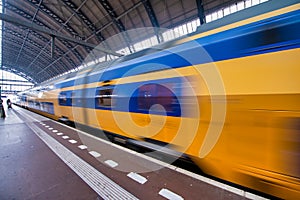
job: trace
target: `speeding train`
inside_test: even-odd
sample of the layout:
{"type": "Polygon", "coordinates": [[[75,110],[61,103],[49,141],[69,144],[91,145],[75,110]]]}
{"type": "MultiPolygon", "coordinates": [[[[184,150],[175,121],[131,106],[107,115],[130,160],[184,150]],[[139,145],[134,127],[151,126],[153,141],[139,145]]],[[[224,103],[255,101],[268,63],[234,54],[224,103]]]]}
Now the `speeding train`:
{"type": "Polygon", "coordinates": [[[215,177],[277,197],[287,199],[300,199],[300,193],[300,4],[299,0],[277,1],[273,0],[227,16],[221,19],[200,26],[195,33],[156,46],[133,54],[121,57],[110,62],[95,65],[44,83],[28,91],[20,93],[18,104],[36,112],[57,120],[63,120],[105,131],[112,140],[125,142],[134,141],[138,144],[153,145],[161,152],[170,150],[184,154],[193,160],[203,172],[215,177]]]}

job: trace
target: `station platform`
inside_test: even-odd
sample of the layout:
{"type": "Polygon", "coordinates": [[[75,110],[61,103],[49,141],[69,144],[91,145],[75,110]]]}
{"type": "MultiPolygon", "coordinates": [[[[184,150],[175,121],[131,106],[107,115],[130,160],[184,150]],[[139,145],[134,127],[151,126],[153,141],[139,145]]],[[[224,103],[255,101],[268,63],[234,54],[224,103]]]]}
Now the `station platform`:
{"type": "Polygon", "coordinates": [[[7,119],[0,119],[0,196],[0,200],[13,199],[86,199],[179,199],[265,199],[256,195],[204,177],[136,152],[67,126],[24,109],[14,106],[11,110],[6,110],[7,119]]]}

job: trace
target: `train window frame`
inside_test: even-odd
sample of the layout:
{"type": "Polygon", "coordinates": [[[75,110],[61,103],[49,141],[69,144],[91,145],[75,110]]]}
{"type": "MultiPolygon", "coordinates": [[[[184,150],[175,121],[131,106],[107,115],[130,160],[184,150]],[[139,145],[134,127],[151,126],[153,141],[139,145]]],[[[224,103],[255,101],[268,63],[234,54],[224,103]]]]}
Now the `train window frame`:
{"type": "Polygon", "coordinates": [[[113,86],[108,86],[110,87],[101,87],[96,89],[95,100],[95,107],[98,108],[113,108],[115,105],[115,101],[113,100],[114,94],[113,96],[114,88],[113,86]]]}
{"type": "Polygon", "coordinates": [[[71,104],[72,106],[76,106],[77,102],[76,101],[76,95],[75,91],[71,91],[71,104]]]}

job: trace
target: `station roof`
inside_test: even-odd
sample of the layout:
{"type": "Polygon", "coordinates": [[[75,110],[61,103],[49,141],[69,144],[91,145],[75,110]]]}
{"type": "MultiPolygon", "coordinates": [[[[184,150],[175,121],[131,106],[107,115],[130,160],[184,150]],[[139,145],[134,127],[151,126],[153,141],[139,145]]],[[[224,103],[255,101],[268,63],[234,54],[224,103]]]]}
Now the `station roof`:
{"type": "MultiPolygon", "coordinates": [[[[2,66],[4,70],[16,73],[30,81],[37,84],[79,67],[94,47],[101,43],[101,46],[106,52],[99,50],[99,55],[119,55],[116,51],[127,46],[130,52],[136,51],[131,45],[136,39],[125,35],[121,43],[117,38],[108,43],[102,42],[115,35],[129,30],[146,27],[173,28],[179,25],[198,18],[202,24],[205,22],[205,15],[237,2],[237,0],[128,0],[20,0],[3,0],[3,13],[0,17],[3,19],[2,48],[2,66]],[[51,54],[52,43],[50,42],[54,38],[54,47],[51,54]]],[[[149,33],[148,37],[153,36],[149,33]]]]}

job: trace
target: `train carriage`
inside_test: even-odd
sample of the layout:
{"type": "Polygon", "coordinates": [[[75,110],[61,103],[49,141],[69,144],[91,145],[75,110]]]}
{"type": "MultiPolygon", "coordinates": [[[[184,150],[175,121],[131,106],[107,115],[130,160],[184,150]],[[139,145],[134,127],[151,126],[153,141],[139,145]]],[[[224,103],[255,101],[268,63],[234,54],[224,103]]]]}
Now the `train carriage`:
{"type": "Polygon", "coordinates": [[[277,2],[272,1],[234,14],[218,21],[201,26],[196,33],[135,54],[120,58],[110,63],[103,70],[101,65],[80,71],[74,78],[70,75],[44,84],[54,86],[41,90],[34,89],[36,94],[26,98],[24,93],[21,99],[29,108],[53,118],[66,120],[100,129],[110,133],[117,138],[163,145],[162,149],[171,149],[189,156],[195,161],[204,172],[213,176],[282,198],[295,199],[300,197],[300,103],[299,57],[300,53],[300,2],[293,0],[277,2]]]}

